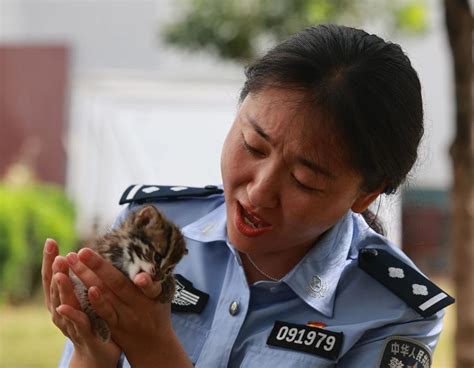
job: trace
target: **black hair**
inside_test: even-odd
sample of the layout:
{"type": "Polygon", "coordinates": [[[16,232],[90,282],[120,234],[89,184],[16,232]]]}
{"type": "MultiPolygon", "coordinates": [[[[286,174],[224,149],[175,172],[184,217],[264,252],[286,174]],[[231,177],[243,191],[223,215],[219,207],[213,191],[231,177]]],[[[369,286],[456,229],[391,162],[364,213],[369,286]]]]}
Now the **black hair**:
{"type": "MultiPolygon", "coordinates": [[[[423,132],[423,112],[420,81],[408,58],[398,44],[387,42],[379,37],[354,28],[336,25],[319,25],[307,28],[279,44],[246,68],[246,81],[240,95],[241,102],[250,93],[255,93],[270,87],[302,90],[311,106],[318,115],[328,117],[333,128],[343,144],[349,163],[363,178],[362,189],[368,192],[384,186],[383,193],[388,194],[394,193],[406,177],[418,157],[418,148],[423,132]]],[[[364,213],[368,223],[378,231],[383,231],[369,213],[364,213]]]]}

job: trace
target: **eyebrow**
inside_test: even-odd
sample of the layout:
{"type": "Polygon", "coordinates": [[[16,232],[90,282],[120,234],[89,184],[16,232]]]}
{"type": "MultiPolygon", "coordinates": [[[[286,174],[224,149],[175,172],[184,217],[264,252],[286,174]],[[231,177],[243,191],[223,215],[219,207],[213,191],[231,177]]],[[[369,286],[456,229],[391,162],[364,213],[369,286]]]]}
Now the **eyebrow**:
{"type": "MultiPolygon", "coordinates": [[[[317,174],[321,174],[333,180],[337,177],[327,169],[306,158],[302,157],[297,157],[296,159],[298,163],[308,168],[317,174]]],[[[270,143],[272,142],[271,138],[257,122],[253,118],[246,114],[246,118],[257,134],[270,143]]]]}
{"type": "Polygon", "coordinates": [[[270,137],[256,121],[248,115],[246,115],[247,120],[256,132],[258,134],[264,139],[269,142],[271,143],[271,139],[270,137]]]}

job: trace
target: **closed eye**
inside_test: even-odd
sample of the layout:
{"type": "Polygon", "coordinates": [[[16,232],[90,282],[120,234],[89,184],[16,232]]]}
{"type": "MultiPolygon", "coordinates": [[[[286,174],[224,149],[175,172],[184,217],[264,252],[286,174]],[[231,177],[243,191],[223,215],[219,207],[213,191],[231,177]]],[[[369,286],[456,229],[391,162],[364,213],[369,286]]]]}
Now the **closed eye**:
{"type": "Polygon", "coordinates": [[[320,193],[324,191],[322,190],[317,188],[313,188],[306,185],[302,183],[293,175],[292,176],[293,180],[298,187],[303,190],[309,192],[318,192],[320,193]]]}
{"type": "Polygon", "coordinates": [[[265,155],[265,154],[247,143],[242,133],[242,147],[248,152],[252,155],[255,156],[260,157],[264,157],[265,155]]]}

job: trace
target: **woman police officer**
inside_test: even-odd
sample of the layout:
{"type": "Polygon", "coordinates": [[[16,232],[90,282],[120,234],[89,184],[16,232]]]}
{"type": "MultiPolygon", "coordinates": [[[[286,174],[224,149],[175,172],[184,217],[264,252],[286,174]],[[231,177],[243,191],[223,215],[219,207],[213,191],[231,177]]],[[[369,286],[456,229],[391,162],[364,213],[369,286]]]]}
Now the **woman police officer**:
{"type": "Polygon", "coordinates": [[[278,45],[247,69],[239,110],[224,144],[221,161],[224,195],[217,187],[172,189],[168,187],[131,186],[124,194],[121,202],[130,204],[118,221],[145,202],[152,202],[182,229],[190,253],[176,266],[178,289],[171,307],[153,302],[161,289],[143,272],[131,282],[88,248],[64,257],[58,256],[58,245],[52,240],[46,241],[43,268],[43,279],[46,301],[54,322],[69,339],[60,366],[89,367],[125,366],[142,367],[351,367],[403,367],[416,364],[427,368],[442,327],[443,308],[454,300],[418,272],[407,256],[369,226],[376,227],[366,208],[382,193],[391,194],[402,183],[417,158],[417,148],[423,133],[423,115],[420,83],[416,73],[400,47],[360,30],[336,25],[321,25],[306,29],[278,45]],[[87,318],[79,309],[68,275],[70,268],[88,285],[92,305],[111,327],[113,340],[105,345],[92,334],[87,318]]]}

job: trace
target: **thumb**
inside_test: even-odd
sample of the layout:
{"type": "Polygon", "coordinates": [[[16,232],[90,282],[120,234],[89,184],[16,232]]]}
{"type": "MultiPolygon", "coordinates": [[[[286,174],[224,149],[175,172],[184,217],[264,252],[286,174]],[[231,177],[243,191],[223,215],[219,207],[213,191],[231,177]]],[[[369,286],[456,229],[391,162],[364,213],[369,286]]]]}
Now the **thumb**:
{"type": "Polygon", "coordinates": [[[136,275],[133,281],[136,286],[140,288],[144,295],[151,299],[155,299],[161,294],[162,290],[161,282],[152,280],[150,275],[145,272],[141,272],[136,275]]]}

